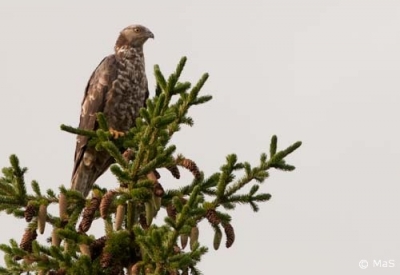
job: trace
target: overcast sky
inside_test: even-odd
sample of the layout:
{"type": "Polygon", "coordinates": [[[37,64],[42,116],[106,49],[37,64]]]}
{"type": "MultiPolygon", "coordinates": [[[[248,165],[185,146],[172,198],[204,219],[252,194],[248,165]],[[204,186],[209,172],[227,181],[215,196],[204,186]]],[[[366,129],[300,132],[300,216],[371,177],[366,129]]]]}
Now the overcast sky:
{"type": "MultiPolygon", "coordinates": [[[[240,159],[257,163],[260,153],[268,150],[270,136],[277,134],[281,149],[301,139],[303,146],[286,160],[298,168],[290,173],[274,171],[262,187],[264,191],[272,193],[272,200],[262,205],[259,213],[255,214],[247,207],[239,207],[233,216],[233,225],[236,231],[236,241],[231,249],[210,250],[199,267],[208,274],[400,274],[400,134],[399,125],[400,81],[400,0],[348,0],[182,1],[132,1],[86,1],[77,5],[71,1],[59,4],[42,1],[0,1],[0,92],[0,120],[1,124],[0,167],[8,166],[8,155],[16,153],[22,164],[29,168],[28,181],[35,179],[45,188],[69,185],[75,147],[75,136],[58,130],[61,123],[77,126],[84,89],[91,73],[103,57],[111,53],[119,31],[130,24],[141,23],[153,31],[155,38],[145,44],[146,66],[152,95],[155,81],[152,72],[154,64],[159,64],[165,74],[171,73],[182,55],[189,57],[182,80],[195,81],[205,72],[210,72],[210,78],[202,92],[213,95],[214,100],[191,111],[196,126],[183,128],[174,140],[179,152],[195,160],[208,176],[216,171],[229,153],[236,152],[240,159]],[[373,267],[373,261],[395,260],[393,268],[373,267]],[[367,260],[370,266],[365,270],[360,269],[359,260],[367,260]]],[[[0,243],[7,243],[10,238],[20,240],[25,224],[1,214],[0,243]]],[[[205,226],[200,238],[206,245],[212,246],[212,231],[205,226]]],[[[109,187],[113,186],[113,177],[108,173],[97,182],[109,187]]]]}

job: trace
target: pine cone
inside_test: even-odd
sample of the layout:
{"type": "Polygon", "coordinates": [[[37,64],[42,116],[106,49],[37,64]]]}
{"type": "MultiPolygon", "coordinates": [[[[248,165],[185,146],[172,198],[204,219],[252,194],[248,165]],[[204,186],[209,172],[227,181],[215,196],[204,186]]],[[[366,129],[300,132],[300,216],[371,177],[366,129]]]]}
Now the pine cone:
{"type": "Polygon", "coordinates": [[[147,265],[145,268],[145,274],[153,274],[154,270],[153,269],[150,265],[147,265]]]}
{"type": "Polygon", "coordinates": [[[180,172],[177,166],[175,165],[166,167],[171,173],[172,174],[174,178],[179,179],[180,179],[180,172]]]}
{"type": "Polygon", "coordinates": [[[101,255],[100,262],[100,264],[102,268],[106,268],[111,267],[112,262],[113,258],[111,253],[107,252],[103,252],[101,255]]]}
{"type": "Polygon", "coordinates": [[[115,221],[114,226],[115,224],[115,230],[120,230],[125,216],[125,205],[121,204],[117,206],[115,217],[115,221]]]}
{"type": "Polygon", "coordinates": [[[79,243],[79,248],[82,255],[85,255],[89,257],[90,258],[91,258],[90,249],[90,248],[87,244],[81,243],[80,245],[79,243]]]}
{"type": "Polygon", "coordinates": [[[127,149],[127,151],[126,149],[122,155],[126,161],[130,161],[134,159],[134,153],[132,149],[127,149]]]}
{"type": "Polygon", "coordinates": [[[156,211],[155,214],[156,216],[161,207],[162,203],[162,198],[160,197],[154,196],[153,199],[153,203],[156,211]]]}
{"type": "Polygon", "coordinates": [[[189,159],[185,158],[184,158],[177,163],[177,164],[189,170],[197,180],[198,179],[201,177],[201,174],[198,168],[198,167],[195,162],[189,159]]]}
{"type": "Polygon", "coordinates": [[[152,171],[147,174],[147,178],[153,182],[154,184],[156,183],[158,179],[156,173],[153,171],[152,171]]]}
{"type": "Polygon", "coordinates": [[[133,275],[139,275],[140,270],[139,269],[139,265],[140,264],[136,263],[130,267],[130,274],[133,275]]]}
{"type": "Polygon", "coordinates": [[[84,210],[82,217],[81,223],[79,225],[79,231],[82,232],[87,232],[90,228],[92,222],[95,216],[96,211],[99,207],[100,203],[100,198],[99,198],[95,196],[91,200],[89,206],[87,206],[84,210]]]}
{"type": "MultiPolygon", "coordinates": [[[[171,218],[175,220],[176,219],[177,211],[175,207],[174,207],[172,203],[171,203],[166,207],[167,213],[167,215],[171,218]]],[[[187,202],[188,201],[184,198],[180,198],[182,204],[186,204],[187,202]]]]}
{"type": "Polygon", "coordinates": [[[154,171],[153,169],[154,176],[155,174],[156,179],[160,179],[161,176],[160,176],[159,172],[155,169],[154,171]]]}
{"type": "Polygon", "coordinates": [[[234,229],[230,223],[224,223],[223,225],[225,233],[227,238],[226,242],[226,246],[227,248],[231,247],[234,242],[235,238],[235,236],[234,229]]]}
{"type": "Polygon", "coordinates": [[[20,248],[28,252],[32,252],[32,242],[37,238],[37,234],[36,230],[34,230],[27,228],[29,229],[26,229],[24,234],[21,240],[20,244],[20,248]]]}
{"type": "Polygon", "coordinates": [[[187,245],[189,236],[186,234],[181,234],[180,236],[180,240],[182,249],[186,249],[185,248],[187,245]]]}
{"type": "Polygon", "coordinates": [[[162,197],[163,196],[165,192],[162,186],[159,182],[156,182],[154,186],[154,192],[155,196],[160,197],[162,197]]]}
{"type": "Polygon", "coordinates": [[[39,208],[38,217],[37,221],[38,221],[37,225],[39,233],[42,234],[44,233],[46,223],[47,215],[47,205],[41,204],[39,208]]]}
{"type": "Polygon", "coordinates": [[[91,257],[92,260],[96,259],[99,255],[101,255],[103,249],[105,245],[107,238],[108,237],[104,236],[98,239],[97,239],[91,243],[89,247],[90,247],[90,251],[91,257]]]}
{"type": "Polygon", "coordinates": [[[68,216],[67,209],[68,205],[66,195],[63,193],[61,193],[59,197],[59,216],[62,221],[64,221],[68,220],[68,216]]]}
{"type": "Polygon", "coordinates": [[[177,212],[176,208],[172,205],[172,203],[170,204],[166,207],[167,215],[174,220],[176,219],[177,212]]]}
{"type": "Polygon", "coordinates": [[[51,242],[52,246],[54,246],[59,247],[61,242],[61,238],[58,236],[57,232],[57,228],[53,228],[52,234],[51,237],[51,242]]]}
{"type": "Polygon", "coordinates": [[[103,219],[106,219],[108,212],[112,202],[113,202],[113,198],[116,193],[114,190],[110,190],[102,197],[100,205],[100,214],[103,219]]]}
{"type": "Polygon", "coordinates": [[[195,243],[198,242],[199,236],[199,230],[197,226],[193,226],[195,227],[192,227],[190,234],[190,249],[193,250],[194,246],[195,243]]]}
{"type": "Polygon", "coordinates": [[[219,226],[214,233],[213,246],[215,250],[218,250],[219,249],[222,239],[222,233],[220,229],[219,230],[219,226]]]}
{"type": "Polygon", "coordinates": [[[30,204],[28,204],[24,212],[24,215],[26,222],[30,222],[32,219],[36,214],[36,209],[34,205],[30,204]]]}
{"type": "Polygon", "coordinates": [[[208,209],[205,216],[206,216],[206,217],[211,224],[215,226],[216,225],[218,225],[221,221],[218,216],[216,211],[213,209],[208,209]]]}

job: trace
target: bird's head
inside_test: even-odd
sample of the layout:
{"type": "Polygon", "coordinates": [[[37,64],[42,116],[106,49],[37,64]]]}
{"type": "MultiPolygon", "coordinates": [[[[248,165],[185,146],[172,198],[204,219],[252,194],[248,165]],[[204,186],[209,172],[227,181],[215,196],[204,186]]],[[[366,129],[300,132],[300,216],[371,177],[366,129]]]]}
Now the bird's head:
{"type": "Polygon", "coordinates": [[[115,46],[116,50],[120,49],[122,47],[142,47],[145,42],[150,38],[154,38],[154,34],[147,28],[141,25],[130,25],[122,30],[118,38],[115,46]]]}

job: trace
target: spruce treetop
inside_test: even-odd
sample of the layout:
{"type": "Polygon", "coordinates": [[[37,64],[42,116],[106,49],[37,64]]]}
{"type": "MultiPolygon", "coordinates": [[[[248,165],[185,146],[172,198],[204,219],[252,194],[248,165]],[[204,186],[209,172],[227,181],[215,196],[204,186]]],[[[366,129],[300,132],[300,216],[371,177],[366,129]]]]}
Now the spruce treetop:
{"type": "Polygon", "coordinates": [[[214,231],[213,249],[218,250],[223,242],[229,249],[237,238],[234,230],[236,222],[229,213],[239,205],[248,205],[256,213],[259,209],[259,204],[270,199],[271,195],[262,191],[260,187],[268,177],[271,169],[292,171],[296,168],[286,162],[286,157],[301,146],[301,142],[296,142],[284,149],[278,149],[278,140],[276,136],[271,137],[268,153],[262,153],[257,164],[239,160],[236,154],[229,154],[219,170],[210,175],[205,175],[195,161],[177,152],[177,145],[172,144],[171,138],[185,125],[193,126],[194,120],[189,115],[189,108],[209,102],[213,97],[199,93],[208,79],[208,74],[203,74],[195,85],[180,80],[186,61],[185,57],[180,60],[175,71],[167,79],[158,66],[153,67],[157,84],[154,96],[146,101],[146,108],[141,109],[135,126],[124,135],[117,138],[110,131],[103,113],[97,113],[98,130],[90,131],[63,125],[60,129],[74,134],[86,136],[90,139],[90,146],[109,153],[116,161],[110,168],[117,182],[111,190],[95,184],[88,199],[79,192],[60,185],[59,190],[42,191],[37,181],[31,181],[29,192],[24,178],[27,168],[22,168],[16,155],[10,156],[10,166],[2,169],[3,175],[0,179],[0,210],[17,218],[26,220],[26,229],[19,242],[13,239],[7,244],[1,244],[0,248],[5,254],[6,267],[0,267],[0,274],[152,274],[156,275],[201,274],[197,266],[209,249],[201,244],[199,223],[207,222],[214,231]],[[176,180],[180,180],[182,168],[191,172],[193,178],[178,188],[172,184],[165,184],[159,173],[160,169],[167,169],[176,180]],[[96,220],[104,221],[104,232],[97,237],[90,232],[96,220]],[[48,237],[48,243],[37,242],[38,233],[48,237]],[[48,211],[48,205],[58,205],[58,213],[48,211]]]}

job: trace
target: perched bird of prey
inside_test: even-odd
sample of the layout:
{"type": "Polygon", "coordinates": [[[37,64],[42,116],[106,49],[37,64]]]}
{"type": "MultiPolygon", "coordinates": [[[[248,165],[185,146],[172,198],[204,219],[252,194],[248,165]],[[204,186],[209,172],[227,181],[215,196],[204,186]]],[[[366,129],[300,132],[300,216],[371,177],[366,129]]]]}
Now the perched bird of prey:
{"type": "MultiPolygon", "coordinates": [[[[86,88],[82,104],[79,128],[89,130],[96,130],[98,127],[96,119],[96,113],[103,112],[107,120],[111,133],[116,137],[121,135],[133,126],[138,115],[141,107],[145,106],[145,102],[149,95],[148,88],[148,84],[145,72],[145,64],[143,50],[144,43],[150,38],[154,38],[153,33],[145,27],[140,25],[131,25],[121,31],[115,45],[115,53],[104,58],[92,74],[86,88]]],[[[99,176],[101,176],[114,161],[112,157],[105,151],[98,151],[93,147],[88,147],[88,137],[84,136],[78,136],[76,146],[74,167],[72,177],[71,188],[80,191],[86,197],[99,176]]]]}

